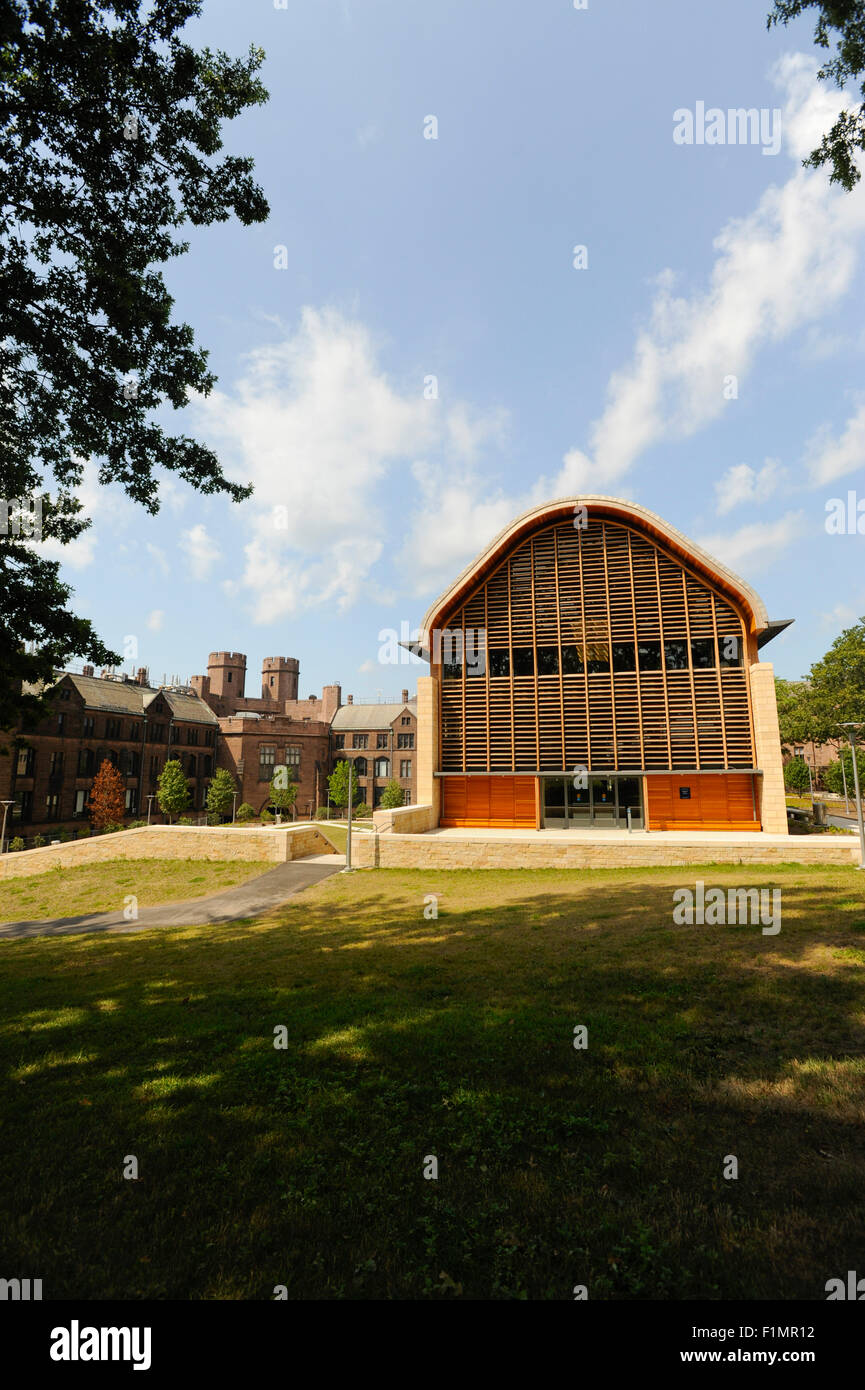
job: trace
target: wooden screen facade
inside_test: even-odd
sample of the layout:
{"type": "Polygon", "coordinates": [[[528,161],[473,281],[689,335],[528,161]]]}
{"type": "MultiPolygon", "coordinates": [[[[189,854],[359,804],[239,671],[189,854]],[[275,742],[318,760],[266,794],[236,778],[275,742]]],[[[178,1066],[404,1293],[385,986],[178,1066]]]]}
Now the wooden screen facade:
{"type": "Polygon", "coordinates": [[[746,666],[747,638],[743,616],[725,595],[642,530],[621,521],[595,517],[582,529],[566,521],[544,525],[519,543],[440,625],[446,631],[438,670],[441,680],[441,773],[559,773],[585,766],[590,772],[619,773],[753,771],[754,741],[746,666]]]}

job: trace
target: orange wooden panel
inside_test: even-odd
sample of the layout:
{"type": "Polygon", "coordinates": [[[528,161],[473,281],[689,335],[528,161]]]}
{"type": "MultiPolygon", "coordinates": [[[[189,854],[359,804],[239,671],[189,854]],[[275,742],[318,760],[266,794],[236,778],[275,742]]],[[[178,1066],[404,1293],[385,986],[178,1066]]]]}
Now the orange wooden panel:
{"type": "Polygon", "coordinates": [[[760,822],[754,814],[752,774],[684,775],[674,776],[647,776],[646,781],[648,830],[704,829],[760,830],[760,822]],[[690,787],[690,798],[682,800],[679,793],[680,787],[690,787]]]}
{"type": "Polygon", "coordinates": [[[443,780],[442,811],[440,821],[441,826],[516,828],[536,828],[536,804],[535,777],[495,777],[471,776],[466,777],[448,777],[443,780]]]}

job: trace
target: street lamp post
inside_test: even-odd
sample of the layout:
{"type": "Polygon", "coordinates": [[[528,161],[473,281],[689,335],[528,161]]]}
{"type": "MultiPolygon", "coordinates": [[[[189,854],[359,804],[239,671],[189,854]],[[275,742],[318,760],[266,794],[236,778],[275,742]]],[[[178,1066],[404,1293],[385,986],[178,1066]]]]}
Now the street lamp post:
{"type": "Polygon", "coordinates": [[[232,821],[232,825],[235,824],[236,808],[237,792],[236,790],[233,794],[232,821]]]}
{"type": "Polygon", "coordinates": [[[856,737],[856,730],[865,727],[865,721],[844,723],[841,727],[848,731],[848,737],[850,742],[852,755],[854,780],[854,791],[856,803],[860,844],[860,870],[865,870],[865,822],[863,822],[863,812],[860,789],[856,737]]]}
{"type": "Polygon", "coordinates": [[[352,817],[352,797],[353,785],[352,781],[353,767],[353,759],[349,759],[348,796],[347,842],[346,843],[346,865],[343,872],[351,872],[352,817]]]}
{"type": "Polygon", "coordinates": [[[839,759],[842,773],[842,779],[845,803],[845,810],[848,815],[850,810],[849,805],[849,801],[848,790],[846,780],[846,775],[845,766],[843,760],[843,750],[841,750],[839,759]]]}
{"type": "Polygon", "coordinates": [[[0,853],[5,853],[6,837],[6,829],[7,817],[9,808],[15,804],[14,800],[4,800],[2,803],[4,809],[3,816],[2,833],[0,833],[0,853]]]}
{"type": "Polygon", "coordinates": [[[156,794],[149,794],[147,797],[148,806],[147,807],[147,826],[150,827],[152,805],[152,801],[156,798],[156,794]]]}

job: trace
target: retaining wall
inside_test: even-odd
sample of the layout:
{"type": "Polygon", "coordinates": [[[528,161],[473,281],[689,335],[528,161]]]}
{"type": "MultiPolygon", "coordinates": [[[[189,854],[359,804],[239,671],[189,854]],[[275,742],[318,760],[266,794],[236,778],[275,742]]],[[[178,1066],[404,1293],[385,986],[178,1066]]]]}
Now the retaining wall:
{"type": "Polygon", "coordinates": [[[67,868],[119,859],[187,859],[219,861],[240,860],[267,863],[280,863],[314,854],[337,853],[332,845],[316,826],[303,825],[294,827],[274,829],[243,829],[224,827],[191,827],[169,826],[144,827],[31,850],[8,852],[0,857],[0,879],[40,874],[58,867],[67,868]]]}

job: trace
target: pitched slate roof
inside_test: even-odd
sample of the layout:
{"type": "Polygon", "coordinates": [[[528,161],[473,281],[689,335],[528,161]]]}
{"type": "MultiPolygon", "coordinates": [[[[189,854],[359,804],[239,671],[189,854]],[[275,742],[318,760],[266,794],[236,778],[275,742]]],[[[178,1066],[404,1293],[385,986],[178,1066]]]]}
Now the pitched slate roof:
{"type": "Polygon", "coordinates": [[[341,706],[332,720],[332,728],[336,730],[372,730],[389,728],[397,717],[404,711],[416,715],[416,699],[405,704],[397,703],[355,704],[341,706]]]}
{"type": "Polygon", "coordinates": [[[142,715],[158,696],[162,694],[174,718],[181,721],[218,725],[218,720],[212,711],[198,695],[179,694],[164,688],[160,690],[142,686],[134,682],[122,682],[70,673],[63,673],[60,678],[66,677],[82,697],[86,708],[112,713],[132,715],[142,715]]]}

